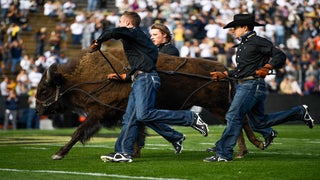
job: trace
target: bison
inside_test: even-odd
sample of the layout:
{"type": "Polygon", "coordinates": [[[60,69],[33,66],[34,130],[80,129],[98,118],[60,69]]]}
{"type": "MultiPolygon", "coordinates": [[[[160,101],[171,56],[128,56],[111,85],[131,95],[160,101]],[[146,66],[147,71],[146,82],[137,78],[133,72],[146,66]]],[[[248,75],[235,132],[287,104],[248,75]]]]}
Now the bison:
{"type": "MultiPolygon", "coordinates": [[[[109,49],[92,53],[81,51],[79,59],[72,59],[66,64],[53,64],[45,71],[37,89],[36,100],[37,98],[36,111],[42,115],[47,115],[55,113],[63,113],[71,111],[86,115],[86,121],[80,124],[72,135],[71,140],[57,151],[52,157],[55,160],[63,158],[79,140],[84,145],[102,126],[111,127],[117,124],[124,112],[131,87],[131,82],[125,82],[111,81],[106,78],[106,74],[111,73],[124,73],[129,68],[127,62],[124,52],[122,48],[109,48],[109,49]]],[[[224,117],[229,106],[235,90],[235,83],[227,80],[223,81],[213,81],[209,75],[209,71],[221,71],[225,69],[223,65],[215,61],[197,58],[181,58],[159,53],[157,64],[158,73],[161,78],[162,85],[158,93],[156,107],[167,109],[187,109],[195,105],[202,106],[206,110],[211,113],[213,117],[224,123],[224,117]]],[[[246,120],[244,124],[244,129],[250,141],[258,148],[263,149],[263,143],[256,138],[246,120]]],[[[238,156],[243,157],[247,152],[247,150],[242,133],[238,141],[239,148],[238,156]]],[[[140,156],[140,149],[135,147],[136,152],[134,156],[140,156]]],[[[143,140],[144,136],[141,132],[141,137],[143,140]]]]}

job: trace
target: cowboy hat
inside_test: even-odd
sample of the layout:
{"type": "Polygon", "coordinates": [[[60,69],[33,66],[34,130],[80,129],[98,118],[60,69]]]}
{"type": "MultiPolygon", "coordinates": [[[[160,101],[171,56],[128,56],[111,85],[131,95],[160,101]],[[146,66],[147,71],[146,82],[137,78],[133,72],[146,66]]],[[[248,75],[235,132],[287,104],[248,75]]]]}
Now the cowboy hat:
{"type": "Polygon", "coordinates": [[[239,26],[246,25],[260,26],[264,26],[264,24],[262,24],[255,22],[255,18],[254,15],[250,14],[237,14],[235,15],[234,16],[234,20],[226,25],[226,26],[223,27],[223,29],[239,26]]]}

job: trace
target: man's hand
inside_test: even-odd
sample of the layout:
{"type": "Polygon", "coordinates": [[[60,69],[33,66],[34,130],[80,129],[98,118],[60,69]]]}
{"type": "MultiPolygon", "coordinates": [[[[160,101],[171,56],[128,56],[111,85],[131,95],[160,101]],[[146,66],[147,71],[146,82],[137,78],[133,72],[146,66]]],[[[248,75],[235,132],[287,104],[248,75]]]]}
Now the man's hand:
{"type": "Polygon", "coordinates": [[[263,78],[267,75],[268,75],[270,70],[272,70],[273,66],[269,64],[265,64],[265,66],[260,68],[257,70],[256,71],[256,75],[260,76],[258,77],[263,77],[263,78]]]}
{"type": "Polygon", "coordinates": [[[89,52],[92,53],[100,49],[101,48],[101,44],[99,43],[95,40],[93,40],[90,46],[89,52]]]}
{"type": "Polygon", "coordinates": [[[113,80],[124,80],[122,81],[126,80],[126,74],[121,74],[118,76],[117,74],[113,73],[109,74],[107,76],[108,79],[113,80]]]}
{"type": "Polygon", "coordinates": [[[227,72],[210,72],[210,74],[212,79],[217,81],[221,79],[223,79],[227,77],[227,72]]]}

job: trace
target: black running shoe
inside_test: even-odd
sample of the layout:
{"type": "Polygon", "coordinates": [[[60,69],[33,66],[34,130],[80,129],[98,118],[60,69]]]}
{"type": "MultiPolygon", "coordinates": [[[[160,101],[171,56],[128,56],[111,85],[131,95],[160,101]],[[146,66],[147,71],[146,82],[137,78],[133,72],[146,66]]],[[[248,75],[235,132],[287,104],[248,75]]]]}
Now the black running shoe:
{"type": "Polygon", "coordinates": [[[313,128],[314,124],[314,120],[312,118],[309,113],[309,109],[307,105],[302,105],[303,109],[304,107],[305,113],[303,118],[303,122],[304,121],[306,125],[308,125],[309,128],[313,128]]]}
{"type": "Polygon", "coordinates": [[[192,126],[195,129],[199,131],[202,135],[206,137],[207,135],[208,137],[208,133],[209,131],[208,126],[202,119],[201,115],[200,115],[203,110],[203,108],[199,106],[192,106],[190,110],[194,113],[194,122],[192,126]]]}
{"type": "Polygon", "coordinates": [[[112,153],[105,155],[101,155],[100,158],[103,162],[113,161],[113,159],[116,153],[112,153]]]}
{"type": "Polygon", "coordinates": [[[119,153],[111,153],[107,155],[103,155],[100,157],[103,162],[131,162],[133,161],[132,156],[128,155],[129,154],[119,153]]]}
{"type": "Polygon", "coordinates": [[[172,143],[173,146],[175,150],[176,155],[177,154],[181,153],[183,149],[183,145],[182,144],[185,139],[185,138],[184,134],[183,136],[179,141],[172,143]]]}
{"type": "Polygon", "coordinates": [[[214,146],[215,147],[207,148],[207,152],[216,152],[216,147],[214,146]]]}
{"type": "Polygon", "coordinates": [[[208,157],[202,160],[205,162],[228,162],[232,160],[227,160],[227,159],[217,156],[210,156],[212,157],[208,157]]]}
{"type": "Polygon", "coordinates": [[[131,162],[133,161],[132,156],[127,154],[121,153],[116,153],[114,156],[113,160],[111,161],[114,162],[131,162]]]}
{"type": "Polygon", "coordinates": [[[270,134],[265,140],[264,145],[264,149],[267,149],[268,145],[269,147],[273,141],[273,140],[276,136],[277,138],[278,132],[274,130],[272,130],[270,134]]]}

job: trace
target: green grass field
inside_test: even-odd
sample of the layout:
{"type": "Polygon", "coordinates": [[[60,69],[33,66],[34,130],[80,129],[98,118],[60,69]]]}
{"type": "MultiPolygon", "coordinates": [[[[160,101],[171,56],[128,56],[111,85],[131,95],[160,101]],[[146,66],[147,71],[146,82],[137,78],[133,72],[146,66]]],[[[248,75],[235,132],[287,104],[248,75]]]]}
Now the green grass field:
{"type": "Polygon", "coordinates": [[[75,129],[39,130],[34,130],[0,131],[0,179],[12,179],[17,180],[24,179],[43,179],[47,180],[56,179],[133,179],[197,179],[247,179],[261,180],[268,179],[320,179],[320,127],[316,125],[313,129],[309,129],[306,125],[282,125],[274,127],[279,134],[272,145],[268,149],[263,151],[256,148],[247,141],[249,152],[244,159],[235,159],[232,162],[206,163],[202,161],[205,157],[213,155],[205,151],[207,147],[212,147],[214,143],[220,136],[225,126],[210,126],[209,137],[203,137],[197,132],[191,128],[187,127],[176,127],[174,128],[184,133],[186,137],[182,154],[175,154],[171,144],[167,142],[161,137],[151,130],[148,130],[149,134],[146,141],[146,146],[142,151],[142,157],[134,159],[133,163],[105,163],[100,160],[100,155],[111,152],[120,129],[109,130],[103,129],[97,134],[93,138],[89,143],[84,146],[80,143],[76,144],[66,157],[62,160],[51,160],[51,156],[64,144],[69,140],[71,135],[75,129]]]}

